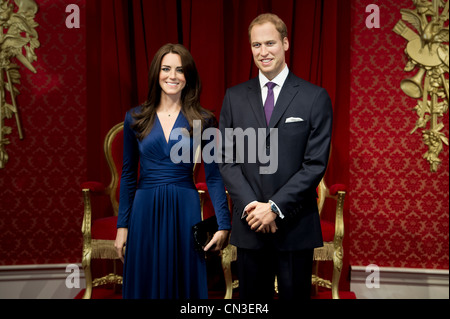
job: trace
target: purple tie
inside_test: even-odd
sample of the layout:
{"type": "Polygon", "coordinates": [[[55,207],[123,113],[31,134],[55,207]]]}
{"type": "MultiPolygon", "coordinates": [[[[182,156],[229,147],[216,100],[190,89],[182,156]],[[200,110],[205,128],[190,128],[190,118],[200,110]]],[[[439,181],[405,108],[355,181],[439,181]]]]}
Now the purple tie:
{"type": "Polygon", "coordinates": [[[270,119],[271,116],[274,108],[274,97],[273,88],[274,88],[276,84],[272,82],[268,82],[266,85],[268,89],[268,92],[266,100],[264,105],[264,109],[266,118],[267,125],[269,125],[270,119]]]}

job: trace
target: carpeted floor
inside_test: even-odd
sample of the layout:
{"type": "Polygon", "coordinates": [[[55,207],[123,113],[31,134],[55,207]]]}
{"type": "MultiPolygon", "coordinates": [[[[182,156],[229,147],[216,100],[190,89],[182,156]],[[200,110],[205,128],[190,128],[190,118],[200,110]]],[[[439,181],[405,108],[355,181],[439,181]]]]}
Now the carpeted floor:
{"type": "MultiPolygon", "coordinates": [[[[102,288],[94,288],[92,294],[92,299],[122,299],[121,293],[115,293],[114,289],[102,288]]],[[[312,296],[312,299],[331,299],[331,291],[320,291],[316,296],[312,296]]],[[[350,291],[340,291],[340,299],[356,299],[356,295],[350,291]]],[[[209,293],[209,299],[222,299],[224,295],[224,292],[219,291],[215,291],[209,293]]],[[[77,299],[81,299],[84,293],[84,289],[74,298],[77,299]]],[[[236,291],[233,295],[233,299],[238,299],[238,294],[236,291]]]]}

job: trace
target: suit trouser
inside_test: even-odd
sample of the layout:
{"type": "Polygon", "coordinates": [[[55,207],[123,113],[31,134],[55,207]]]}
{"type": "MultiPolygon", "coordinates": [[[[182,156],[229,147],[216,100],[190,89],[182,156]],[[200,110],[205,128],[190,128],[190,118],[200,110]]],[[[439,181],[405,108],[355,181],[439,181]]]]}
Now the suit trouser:
{"type": "Polygon", "coordinates": [[[313,249],[294,251],[278,251],[274,249],[264,249],[256,250],[237,248],[237,265],[239,284],[239,295],[241,299],[273,299],[274,295],[274,285],[275,275],[277,276],[278,286],[278,295],[279,299],[310,299],[311,293],[311,281],[313,261],[313,249]]]}

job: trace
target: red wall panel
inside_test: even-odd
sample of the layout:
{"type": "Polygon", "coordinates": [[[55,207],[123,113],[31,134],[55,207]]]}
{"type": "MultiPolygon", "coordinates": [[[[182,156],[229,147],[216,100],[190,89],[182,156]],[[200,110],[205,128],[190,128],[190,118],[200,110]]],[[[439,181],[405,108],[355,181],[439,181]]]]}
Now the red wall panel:
{"type": "MultiPolygon", "coordinates": [[[[350,183],[348,199],[350,203],[350,264],[355,265],[377,264],[381,266],[421,268],[449,268],[449,158],[448,145],[444,149],[439,158],[443,160],[436,173],[431,173],[428,162],[421,157],[429,148],[423,144],[420,132],[409,135],[415,124],[417,116],[413,109],[417,102],[404,94],[400,87],[400,81],[415,74],[403,72],[407,60],[404,50],[408,41],[392,31],[395,25],[401,18],[400,9],[405,8],[414,9],[413,3],[408,0],[396,1],[380,1],[376,3],[380,9],[380,28],[367,29],[365,22],[367,15],[365,9],[372,1],[355,0],[352,4],[350,139],[350,183]]],[[[449,136],[448,112],[443,118],[445,136],[449,136]]]]}
{"type": "Polygon", "coordinates": [[[4,169],[0,169],[0,265],[65,263],[81,261],[81,235],[82,205],[79,187],[81,181],[86,180],[86,61],[84,15],[84,0],[75,2],[80,6],[82,27],[78,29],[67,29],[65,22],[67,15],[66,6],[74,1],[62,0],[43,0],[37,1],[39,9],[34,20],[40,25],[36,28],[41,46],[35,50],[38,59],[34,64],[38,74],[33,74],[21,65],[20,71],[22,78],[18,88],[21,94],[17,97],[25,139],[19,140],[14,119],[5,122],[14,129],[9,136],[12,144],[5,146],[10,158],[4,169]]]}

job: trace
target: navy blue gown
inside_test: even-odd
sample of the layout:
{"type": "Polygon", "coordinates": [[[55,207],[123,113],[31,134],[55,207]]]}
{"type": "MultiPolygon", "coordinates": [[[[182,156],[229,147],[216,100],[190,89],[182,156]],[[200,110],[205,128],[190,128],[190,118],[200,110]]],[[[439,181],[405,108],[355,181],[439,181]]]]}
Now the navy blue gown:
{"type": "MultiPolygon", "coordinates": [[[[192,148],[193,138],[173,140],[166,141],[162,128],[157,115],[151,132],[142,141],[138,140],[130,126],[134,122],[131,114],[133,110],[126,113],[124,124],[124,141],[123,166],[120,187],[119,213],[117,227],[128,227],[123,278],[123,298],[182,299],[208,299],[206,266],[204,257],[194,250],[192,226],[201,221],[199,196],[193,180],[193,161],[176,163],[172,162],[170,155],[171,148],[180,141],[187,141],[192,148]]],[[[209,193],[217,216],[219,230],[231,228],[230,218],[223,181],[216,163],[204,164],[205,175],[209,193]]],[[[172,134],[175,128],[189,127],[188,122],[180,111],[172,130],[172,134]]]]}

